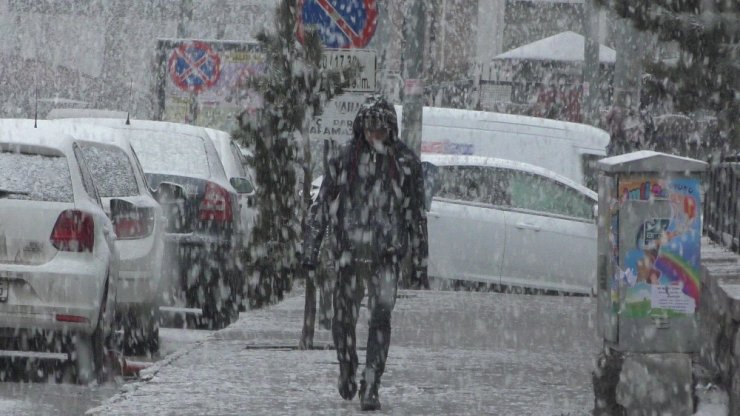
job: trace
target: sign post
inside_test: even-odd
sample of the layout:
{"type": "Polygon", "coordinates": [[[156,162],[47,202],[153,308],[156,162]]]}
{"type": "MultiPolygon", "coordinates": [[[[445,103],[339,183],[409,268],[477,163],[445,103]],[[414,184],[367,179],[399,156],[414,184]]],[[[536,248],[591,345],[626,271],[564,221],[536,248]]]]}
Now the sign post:
{"type": "Polygon", "coordinates": [[[405,60],[403,70],[404,87],[402,97],[403,116],[402,139],[418,156],[421,152],[421,135],[423,104],[423,83],[422,76],[425,22],[426,18],[425,6],[423,0],[411,0],[408,12],[404,21],[404,54],[405,60]]]}
{"type": "MultiPolygon", "coordinates": [[[[323,113],[313,117],[308,134],[310,148],[321,149],[320,143],[340,142],[348,140],[352,137],[352,125],[357,112],[365,100],[365,95],[376,90],[376,55],[374,51],[362,49],[366,47],[374,35],[377,23],[378,10],[376,0],[359,0],[341,3],[335,0],[298,0],[298,25],[296,37],[303,43],[305,28],[310,27],[316,28],[324,46],[329,49],[324,51],[321,64],[323,69],[340,69],[358,62],[363,70],[351,81],[346,93],[336,97],[325,105],[323,113]],[[340,3],[338,8],[334,3],[340,3]]],[[[304,324],[300,344],[301,349],[311,348],[313,340],[316,302],[315,295],[314,276],[307,275],[304,315],[304,324]]],[[[322,284],[322,299],[331,295],[325,289],[328,285],[322,284]]],[[[312,172],[307,165],[304,170],[308,182],[312,172]]],[[[311,157],[312,152],[308,151],[307,160],[321,160],[321,157],[311,157]]],[[[331,312],[323,310],[321,316],[327,317],[331,312]]],[[[319,269],[327,270],[331,268],[324,267],[319,269]]]]}

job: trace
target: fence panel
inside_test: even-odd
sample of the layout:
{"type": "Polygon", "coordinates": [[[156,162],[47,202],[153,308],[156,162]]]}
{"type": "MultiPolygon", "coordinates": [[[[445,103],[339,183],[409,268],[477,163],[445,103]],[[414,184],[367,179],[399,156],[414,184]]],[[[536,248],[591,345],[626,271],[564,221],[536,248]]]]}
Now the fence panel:
{"type": "Polygon", "coordinates": [[[707,185],[705,199],[705,212],[704,225],[705,231],[710,239],[740,254],[740,159],[733,159],[711,166],[707,176],[707,185]]]}

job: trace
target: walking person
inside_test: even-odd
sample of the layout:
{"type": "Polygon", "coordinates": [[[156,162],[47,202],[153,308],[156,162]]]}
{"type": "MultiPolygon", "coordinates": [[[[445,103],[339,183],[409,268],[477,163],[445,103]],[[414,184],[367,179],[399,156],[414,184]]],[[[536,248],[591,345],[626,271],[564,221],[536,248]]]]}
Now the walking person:
{"type": "Polygon", "coordinates": [[[402,259],[410,252],[412,265],[409,280],[412,287],[428,288],[427,271],[427,234],[422,167],[418,156],[398,139],[398,128],[395,110],[385,99],[375,98],[360,109],[353,123],[353,137],[329,163],[329,172],[324,178],[318,195],[309,212],[304,241],[304,268],[315,269],[320,245],[327,224],[331,224],[337,279],[333,293],[334,313],[332,320],[332,333],[340,368],[337,387],[342,398],[350,400],[357,394],[356,373],[358,365],[355,330],[361,302],[367,289],[368,296],[369,324],[365,369],[361,374],[359,393],[362,410],[379,410],[380,406],[378,391],[390,344],[391,326],[391,313],[394,308],[402,259]]]}

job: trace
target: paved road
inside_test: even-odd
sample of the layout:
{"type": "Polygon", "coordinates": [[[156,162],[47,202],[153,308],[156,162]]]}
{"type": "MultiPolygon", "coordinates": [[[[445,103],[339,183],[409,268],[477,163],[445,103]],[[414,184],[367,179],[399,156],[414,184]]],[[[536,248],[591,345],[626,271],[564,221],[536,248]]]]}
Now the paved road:
{"type": "MultiPolygon", "coordinates": [[[[0,382],[0,414],[4,416],[78,416],[84,414],[88,409],[99,406],[123,389],[127,388],[129,381],[119,380],[118,384],[113,382],[100,385],[83,386],[69,383],[53,383],[33,382],[27,383],[11,381],[0,382]]],[[[201,331],[181,329],[163,328],[161,332],[161,354],[164,358],[188,345],[209,336],[213,331],[201,331]]]]}
{"type": "MultiPolygon", "coordinates": [[[[394,329],[387,369],[380,391],[384,414],[413,414],[584,415],[589,413],[593,403],[590,373],[597,348],[593,319],[596,300],[584,297],[555,297],[490,293],[402,291],[393,318],[394,329]]],[[[359,414],[359,401],[343,402],[336,392],[337,365],[334,351],[322,349],[302,351],[296,349],[301,328],[303,298],[295,295],[277,305],[245,314],[238,322],[174,354],[144,373],[145,380],[130,385],[99,408],[91,410],[87,414],[116,415],[160,414],[197,415],[359,414]]],[[[319,329],[315,340],[318,347],[330,345],[330,333],[319,329]]],[[[366,311],[363,307],[357,339],[366,337],[366,311]]]]}

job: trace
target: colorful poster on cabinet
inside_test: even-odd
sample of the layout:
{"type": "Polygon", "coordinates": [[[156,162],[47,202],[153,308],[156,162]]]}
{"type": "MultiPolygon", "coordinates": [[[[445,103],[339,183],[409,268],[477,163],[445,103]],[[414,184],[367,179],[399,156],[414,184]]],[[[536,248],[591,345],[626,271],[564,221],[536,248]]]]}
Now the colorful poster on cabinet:
{"type": "Polygon", "coordinates": [[[624,179],[619,182],[619,203],[622,214],[622,238],[620,242],[624,247],[620,250],[623,254],[620,281],[624,288],[624,301],[621,313],[625,318],[690,316],[694,314],[699,303],[700,287],[699,277],[700,269],[701,207],[699,179],[685,177],[669,179],[660,179],[649,177],[624,179]],[[624,215],[630,215],[626,221],[624,215]]]}

